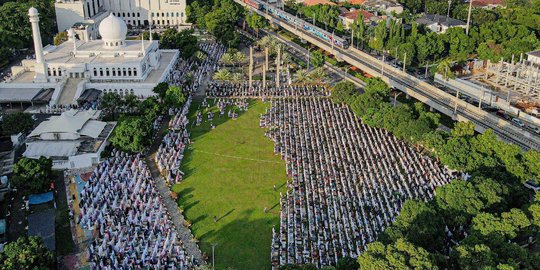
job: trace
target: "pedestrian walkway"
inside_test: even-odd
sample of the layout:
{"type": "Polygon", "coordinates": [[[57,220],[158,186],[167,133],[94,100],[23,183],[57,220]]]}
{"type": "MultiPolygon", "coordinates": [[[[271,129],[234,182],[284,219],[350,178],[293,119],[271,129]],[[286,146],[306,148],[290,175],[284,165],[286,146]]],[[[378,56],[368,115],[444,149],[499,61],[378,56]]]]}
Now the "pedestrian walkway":
{"type": "Polygon", "coordinates": [[[171,197],[171,192],[165,181],[161,175],[153,158],[156,153],[158,147],[163,138],[161,134],[164,134],[168,124],[168,116],[163,121],[157,134],[160,134],[159,138],[154,138],[153,144],[150,148],[150,154],[146,157],[145,161],[149,168],[155,183],[157,189],[170,216],[170,217],[174,224],[188,256],[193,257],[196,265],[206,264],[201,251],[196,241],[189,228],[184,226],[186,220],[179,210],[179,208],[175,200],[171,197]]]}

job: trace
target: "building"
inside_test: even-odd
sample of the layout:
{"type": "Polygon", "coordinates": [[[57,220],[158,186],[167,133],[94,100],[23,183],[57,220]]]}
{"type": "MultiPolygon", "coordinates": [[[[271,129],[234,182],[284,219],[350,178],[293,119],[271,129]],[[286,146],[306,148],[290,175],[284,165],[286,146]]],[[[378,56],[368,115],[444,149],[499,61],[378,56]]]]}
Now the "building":
{"type": "Polygon", "coordinates": [[[351,4],[356,4],[361,5],[369,10],[378,11],[382,13],[389,14],[395,13],[400,15],[403,11],[403,6],[396,1],[390,0],[350,0],[351,4]]]}
{"type": "Polygon", "coordinates": [[[328,0],[302,0],[298,2],[301,3],[302,3],[306,6],[324,5],[335,5],[337,4],[328,0]]]}
{"type": "Polygon", "coordinates": [[[108,139],[117,122],[103,122],[97,120],[101,111],[89,110],[84,111],[70,110],[63,113],[59,116],[51,116],[50,119],[39,124],[28,136],[26,142],[26,150],[23,155],[29,158],[37,158],[44,156],[52,159],[54,169],[67,169],[88,167],[98,162],[101,154],[108,143],[108,139]]]}
{"type": "Polygon", "coordinates": [[[446,16],[435,14],[426,14],[422,17],[417,19],[416,21],[419,25],[423,25],[427,28],[436,33],[445,33],[447,29],[453,27],[457,27],[466,28],[466,23],[460,20],[450,18],[446,16]]]}
{"type": "Polygon", "coordinates": [[[110,13],[124,20],[127,25],[135,27],[143,27],[152,24],[156,26],[178,26],[184,24],[187,18],[185,13],[186,5],[186,0],[152,0],[134,1],[112,0],[57,0],[55,4],[55,10],[58,28],[59,33],[73,27],[80,39],[85,41],[98,38],[98,29],[99,25],[110,13]]]}
{"type": "Polygon", "coordinates": [[[528,52],[527,55],[527,60],[532,63],[540,66],[540,50],[538,50],[536,51],[528,52]]]}
{"type": "Polygon", "coordinates": [[[481,8],[490,9],[498,7],[504,6],[505,4],[503,0],[473,0],[475,1],[469,0],[472,1],[472,6],[476,8],[481,8]]]}
{"type": "Polygon", "coordinates": [[[379,18],[372,13],[365,10],[353,9],[350,11],[345,12],[341,14],[340,14],[339,18],[342,22],[345,28],[345,29],[349,29],[351,24],[357,19],[360,14],[362,14],[364,18],[364,24],[370,24],[374,22],[378,21],[379,18]]]}
{"type": "Polygon", "coordinates": [[[78,40],[73,29],[68,30],[69,40],[57,46],[48,45],[43,49],[40,37],[38,11],[32,7],[29,12],[33,32],[34,44],[36,55],[35,59],[22,60],[22,65],[12,67],[11,77],[0,83],[0,103],[12,102],[29,103],[34,104],[38,101],[50,105],[57,105],[76,104],[79,97],[86,96],[85,91],[92,89],[107,92],[115,92],[121,95],[133,94],[143,98],[153,95],[152,89],[160,82],[167,81],[178,60],[179,50],[160,50],[158,41],[148,40],[126,40],[127,26],[125,22],[111,13],[100,23],[99,32],[103,39],[86,41],[78,40]]]}

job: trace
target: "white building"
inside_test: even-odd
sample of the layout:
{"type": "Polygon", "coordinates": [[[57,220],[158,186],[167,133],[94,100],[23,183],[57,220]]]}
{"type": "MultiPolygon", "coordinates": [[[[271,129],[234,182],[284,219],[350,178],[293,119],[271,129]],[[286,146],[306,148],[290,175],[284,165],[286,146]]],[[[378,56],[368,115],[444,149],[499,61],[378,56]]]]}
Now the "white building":
{"type": "Polygon", "coordinates": [[[26,142],[26,150],[23,155],[29,158],[37,158],[44,156],[52,159],[54,169],[67,169],[88,167],[98,162],[101,154],[108,143],[108,139],[117,122],[112,122],[108,123],[97,120],[100,114],[100,111],[91,110],[83,111],[70,110],[63,113],[59,116],[53,116],[48,120],[41,123],[28,135],[26,142]]]}
{"type": "Polygon", "coordinates": [[[186,23],[186,0],[91,0],[57,0],[55,4],[55,9],[58,27],[58,31],[61,32],[73,27],[81,40],[86,40],[97,39],[98,35],[98,27],[102,20],[104,19],[111,13],[122,19],[130,26],[147,26],[151,24],[158,26],[177,26],[186,23]]]}
{"type": "Polygon", "coordinates": [[[456,27],[466,28],[466,23],[460,20],[454,19],[446,16],[435,14],[426,14],[422,17],[417,19],[416,21],[419,25],[423,25],[427,28],[436,33],[445,33],[449,28],[456,27]]]}
{"type": "Polygon", "coordinates": [[[540,50],[538,50],[536,51],[528,52],[527,55],[527,60],[532,63],[540,66],[540,50]]]}
{"type": "Polygon", "coordinates": [[[69,40],[57,46],[48,46],[42,48],[38,24],[39,22],[38,13],[35,8],[31,8],[29,14],[32,25],[36,57],[33,59],[23,60],[22,65],[12,67],[12,76],[0,84],[0,102],[36,102],[36,100],[48,102],[48,105],[57,105],[76,104],[77,99],[88,89],[95,89],[107,92],[116,92],[121,95],[134,94],[142,98],[154,95],[152,89],[160,82],[167,81],[179,57],[179,50],[160,50],[158,41],[148,40],[126,40],[127,26],[123,20],[111,14],[101,22],[99,29],[102,39],[85,41],[77,40],[72,29],[68,31],[69,40]]]}

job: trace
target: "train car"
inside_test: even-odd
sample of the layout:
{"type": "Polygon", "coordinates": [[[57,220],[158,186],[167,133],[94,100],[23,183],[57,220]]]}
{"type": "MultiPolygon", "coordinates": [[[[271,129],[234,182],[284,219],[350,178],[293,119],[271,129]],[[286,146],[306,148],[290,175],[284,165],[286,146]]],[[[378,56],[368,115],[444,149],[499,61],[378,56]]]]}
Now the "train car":
{"type": "Polygon", "coordinates": [[[258,10],[262,10],[262,4],[255,0],[244,0],[244,3],[258,10]]]}
{"type": "Polygon", "coordinates": [[[329,33],[312,24],[309,23],[293,15],[275,7],[270,5],[267,5],[266,2],[255,0],[244,0],[247,4],[259,10],[263,10],[276,17],[290,24],[294,25],[315,36],[335,46],[345,49],[349,47],[348,41],[337,36],[329,33]]]}

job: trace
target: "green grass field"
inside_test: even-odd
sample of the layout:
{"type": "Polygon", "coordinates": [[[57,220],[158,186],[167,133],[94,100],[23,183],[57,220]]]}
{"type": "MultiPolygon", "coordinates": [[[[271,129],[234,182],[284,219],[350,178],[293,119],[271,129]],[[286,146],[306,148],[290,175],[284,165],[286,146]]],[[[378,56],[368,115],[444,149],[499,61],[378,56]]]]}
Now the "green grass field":
{"type": "MultiPolygon", "coordinates": [[[[279,225],[279,192],[285,192],[286,175],[285,170],[285,162],[280,160],[279,156],[273,154],[273,143],[264,136],[264,129],[259,127],[259,117],[269,105],[256,101],[251,101],[249,111],[242,113],[235,121],[226,116],[220,117],[217,107],[210,108],[215,112],[214,121],[216,128],[212,130],[205,114],[203,125],[191,127],[192,145],[185,153],[182,169],[185,174],[183,182],[173,187],[174,191],[179,193],[179,207],[184,210],[184,215],[192,224],[191,230],[200,242],[201,250],[208,254],[210,264],[212,259],[211,244],[216,242],[215,257],[216,269],[270,269],[271,228],[279,225]],[[268,213],[264,213],[264,207],[269,209],[268,213]],[[275,185],[278,191],[273,191],[275,185]]],[[[195,116],[199,103],[193,103],[190,115],[190,123],[195,123],[195,116]]]]}

